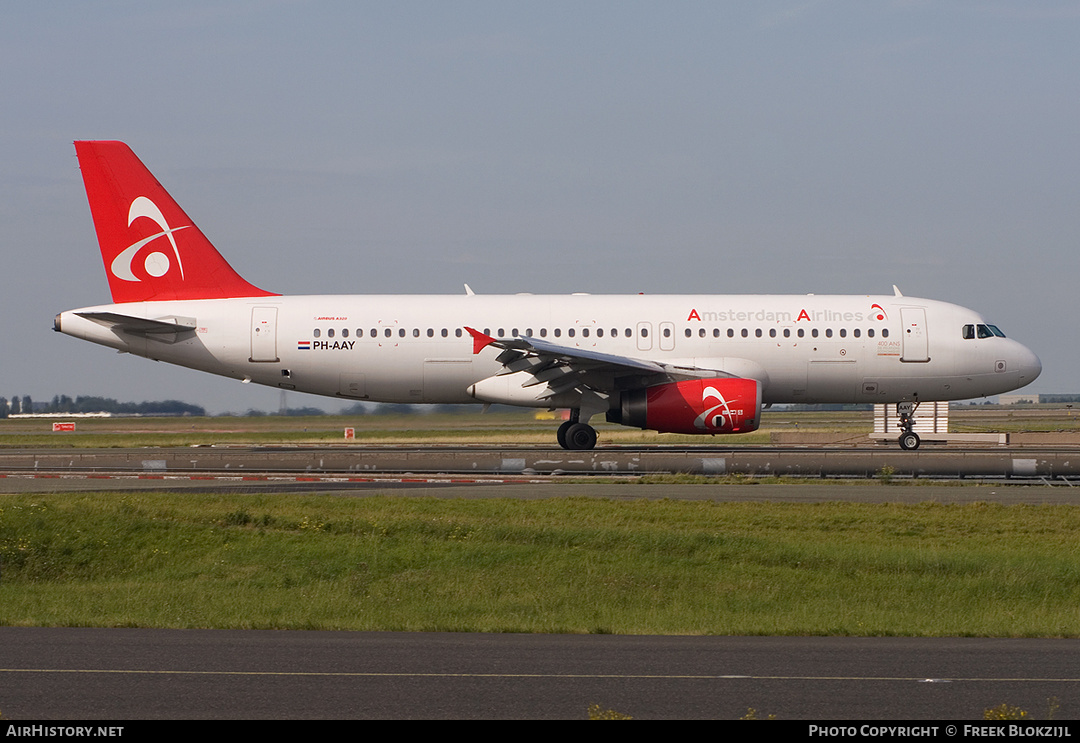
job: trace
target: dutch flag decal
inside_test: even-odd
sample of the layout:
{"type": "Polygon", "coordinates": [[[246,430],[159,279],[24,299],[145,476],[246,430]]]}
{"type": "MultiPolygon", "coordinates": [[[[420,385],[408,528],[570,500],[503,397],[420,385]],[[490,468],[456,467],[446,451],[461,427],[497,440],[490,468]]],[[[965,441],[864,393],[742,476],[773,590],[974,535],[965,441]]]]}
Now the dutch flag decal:
{"type": "Polygon", "coordinates": [[[310,341],[306,340],[302,340],[298,342],[297,350],[310,350],[310,341]]]}

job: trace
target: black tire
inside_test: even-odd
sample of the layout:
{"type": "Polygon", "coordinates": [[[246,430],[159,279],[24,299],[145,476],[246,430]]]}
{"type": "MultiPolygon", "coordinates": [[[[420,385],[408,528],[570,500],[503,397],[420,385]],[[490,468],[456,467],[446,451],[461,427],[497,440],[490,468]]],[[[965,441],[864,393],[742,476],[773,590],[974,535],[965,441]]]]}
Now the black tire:
{"type": "Polygon", "coordinates": [[[913,432],[905,432],[899,437],[898,441],[901,448],[905,450],[915,450],[919,448],[920,442],[919,436],[913,432]]]}
{"type": "Polygon", "coordinates": [[[557,441],[560,447],[564,449],[568,449],[567,437],[566,435],[569,428],[575,424],[571,421],[565,421],[560,426],[557,432],[557,441]]]}
{"type": "Polygon", "coordinates": [[[567,430],[565,436],[566,444],[566,448],[570,450],[590,450],[595,447],[597,436],[595,429],[588,425],[583,423],[573,423],[567,430]]]}

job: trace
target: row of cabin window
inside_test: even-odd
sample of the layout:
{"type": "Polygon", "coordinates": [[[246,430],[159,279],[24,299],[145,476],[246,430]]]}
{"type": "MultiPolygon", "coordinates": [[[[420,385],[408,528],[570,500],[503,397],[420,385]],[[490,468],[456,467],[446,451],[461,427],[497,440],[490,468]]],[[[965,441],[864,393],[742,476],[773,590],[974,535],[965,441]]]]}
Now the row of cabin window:
{"type": "MultiPolygon", "coordinates": [[[[350,331],[348,328],[340,329],[340,338],[350,338],[350,331]]],[[[361,338],[365,337],[365,331],[361,328],[355,329],[355,338],[361,338]]],[[[367,336],[373,338],[378,337],[379,331],[377,328],[371,328],[367,336]]],[[[393,337],[393,329],[389,328],[384,328],[384,337],[388,338],[393,337]]],[[[321,337],[322,330],[317,328],[312,331],[313,338],[317,338],[321,337]]],[[[336,333],[335,329],[329,328],[326,332],[328,338],[334,338],[336,333]]],[[[398,336],[404,338],[407,334],[406,328],[398,328],[398,336]]],[[[431,338],[435,337],[435,330],[429,327],[426,332],[427,337],[431,338]]],[[[459,328],[454,330],[454,336],[459,338],[463,336],[463,330],[459,328]]],[[[420,337],[421,333],[420,329],[414,328],[412,331],[412,337],[420,337]]],[[[441,337],[445,338],[450,336],[448,329],[444,328],[441,331],[441,337]]]]}
{"type": "MultiPolygon", "coordinates": [[[[794,331],[797,338],[806,337],[806,328],[799,328],[794,331]]],[[[782,337],[789,339],[792,335],[792,328],[782,328],[782,337]]],[[[839,338],[846,338],[849,332],[845,327],[837,330],[839,338]]],[[[581,336],[585,338],[590,337],[590,327],[580,328],[581,336]]],[[[753,331],[755,338],[764,338],[764,329],[758,328],[753,331]]],[[[379,329],[372,327],[367,337],[375,338],[379,336],[379,329]]],[[[770,328],[767,335],[771,338],[776,338],[779,334],[777,328],[770,328]]],[[[392,328],[384,328],[383,337],[392,338],[394,333],[392,328]]],[[[605,337],[605,328],[595,328],[596,337],[601,338],[605,337]]],[[[832,338],[834,334],[833,328],[825,328],[823,337],[832,338]]],[[[863,332],[859,327],[851,331],[852,337],[860,338],[863,332]]],[[[355,330],[355,338],[365,338],[364,329],[359,328],[355,330]]],[[[347,339],[350,335],[350,329],[340,329],[340,337],[347,339]]],[[[704,328],[698,328],[698,337],[706,338],[709,332],[704,328]]],[[[743,328],[740,332],[742,338],[750,338],[750,329],[743,328]]],[[[818,338],[820,331],[816,328],[811,328],[809,337],[818,338]]],[[[726,334],[728,338],[735,338],[736,330],[728,327],[726,334]]],[[[428,327],[425,334],[429,338],[434,338],[436,330],[428,327]]],[[[718,328],[712,328],[713,338],[721,338],[721,330],[718,328]]],[[[398,327],[398,337],[407,337],[407,329],[398,327]]],[[[566,331],[568,337],[574,338],[578,329],[570,328],[566,331]]],[[[875,338],[875,328],[866,329],[867,338],[875,338]]],[[[410,334],[416,338],[421,337],[421,330],[415,327],[410,334]]],[[[444,338],[449,337],[450,331],[446,328],[441,328],[440,335],[444,338]]],[[[326,330],[327,338],[334,338],[336,331],[332,328],[326,330]]],[[[555,338],[561,337],[563,331],[556,327],[552,332],[555,338]]],[[[495,337],[506,337],[505,328],[499,328],[495,337]]],[[[628,338],[633,337],[633,329],[626,328],[623,335],[628,338]]],[[[665,337],[670,337],[672,333],[671,328],[663,328],[662,333],[665,337]]],[[[540,328],[539,337],[546,338],[548,333],[547,328],[540,328]]],[[[641,337],[648,337],[648,327],[639,329],[641,337]]],[[[322,330],[318,328],[313,330],[313,338],[321,337],[322,330]]],[[[455,337],[463,337],[463,330],[459,328],[453,331],[455,337]]],[[[609,336],[615,338],[619,336],[618,329],[612,328],[609,336]]],[[[684,332],[687,338],[693,337],[692,328],[686,328],[684,332]]],[[[518,328],[513,328],[511,332],[512,338],[521,335],[518,328]]],[[[533,337],[533,328],[526,328],[524,336],[533,337]]],[[[889,335],[888,329],[882,328],[879,333],[886,339],[889,335]]],[[[491,328],[484,328],[484,334],[491,335],[491,328]]]]}
{"type": "MultiPolygon", "coordinates": [[[[784,338],[792,338],[792,328],[784,328],[781,333],[784,338]]],[[[799,328],[795,330],[796,337],[801,338],[806,336],[806,328],[799,328]]],[[[839,338],[848,338],[848,329],[840,328],[837,332],[839,338]]],[[[859,339],[862,335],[862,329],[854,328],[851,332],[852,337],[859,339]]],[[[824,331],[824,337],[831,339],[834,335],[834,330],[827,327],[824,331]]],[[[762,338],[766,333],[760,328],[753,330],[755,338],[762,338]]],[[[768,331],[768,337],[773,338],[778,337],[778,330],[771,327],[768,331]]],[[[820,333],[819,329],[813,327],[810,331],[810,337],[818,338],[820,333]]],[[[868,338],[875,338],[875,328],[870,328],[865,331],[868,338]]],[[[745,338],[750,337],[750,331],[744,327],[740,332],[741,337],[745,338]]],[[[698,328],[698,336],[704,338],[708,336],[705,328],[698,328]]],[[[889,337],[889,330],[883,327],[880,331],[882,339],[889,337]]],[[[690,338],[694,335],[692,329],[686,328],[684,332],[686,338],[690,338]]],[[[731,338],[735,337],[735,329],[727,328],[727,337],[731,338]]],[[[713,337],[721,337],[720,329],[714,328],[712,332],[713,337]]],[[[670,329],[664,329],[665,338],[670,335],[670,329]]]]}

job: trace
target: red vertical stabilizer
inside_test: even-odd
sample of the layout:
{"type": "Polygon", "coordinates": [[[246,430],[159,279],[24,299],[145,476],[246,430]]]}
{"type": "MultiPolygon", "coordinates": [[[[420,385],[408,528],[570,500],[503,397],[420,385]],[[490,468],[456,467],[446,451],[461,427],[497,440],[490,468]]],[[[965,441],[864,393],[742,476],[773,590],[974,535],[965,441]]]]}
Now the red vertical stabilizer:
{"type": "Polygon", "coordinates": [[[238,275],[126,144],[114,141],[76,141],[75,145],[113,299],[117,303],[157,300],[185,300],[242,297],[276,296],[252,285],[238,275]]]}

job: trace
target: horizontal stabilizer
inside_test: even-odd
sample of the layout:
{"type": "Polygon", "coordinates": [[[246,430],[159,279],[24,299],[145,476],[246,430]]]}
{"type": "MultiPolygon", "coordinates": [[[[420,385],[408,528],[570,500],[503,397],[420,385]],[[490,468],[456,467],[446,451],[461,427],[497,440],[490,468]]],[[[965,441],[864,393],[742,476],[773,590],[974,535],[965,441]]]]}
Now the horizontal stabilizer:
{"type": "Polygon", "coordinates": [[[157,319],[149,319],[130,316],[112,312],[75,312],[76,315],[122,331],[141,334],[159,334],[192,331],[196,328],[196,322],[194,318],[186,318],[173,316],[157,319]]]}

